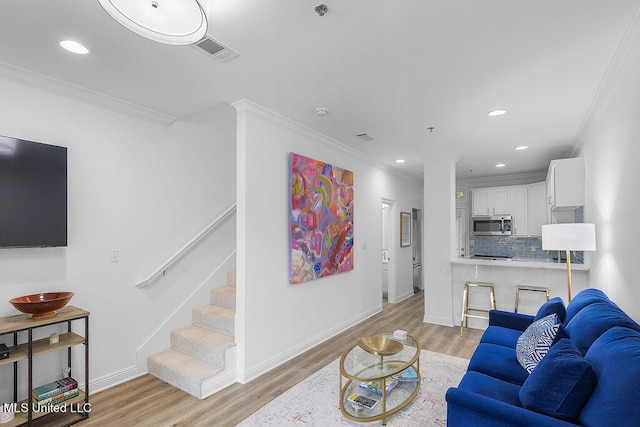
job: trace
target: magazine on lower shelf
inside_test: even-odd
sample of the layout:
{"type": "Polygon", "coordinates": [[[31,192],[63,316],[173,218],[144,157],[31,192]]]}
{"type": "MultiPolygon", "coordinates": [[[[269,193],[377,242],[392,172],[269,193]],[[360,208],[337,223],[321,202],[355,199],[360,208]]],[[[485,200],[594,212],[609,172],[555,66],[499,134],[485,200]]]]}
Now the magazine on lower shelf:
{"type": "MultiPolygon", "coordinates": [[[[378,395],[382,395],[383,385],[383,379],[378,379],[380,380],[375,380],[364,382],[360,384],[360,388],[367,390],[378,395]]],[[[386,379],[386,392],[387,394],[394,389],[397,385],[399,381],[391,376],[386,379]]]]}

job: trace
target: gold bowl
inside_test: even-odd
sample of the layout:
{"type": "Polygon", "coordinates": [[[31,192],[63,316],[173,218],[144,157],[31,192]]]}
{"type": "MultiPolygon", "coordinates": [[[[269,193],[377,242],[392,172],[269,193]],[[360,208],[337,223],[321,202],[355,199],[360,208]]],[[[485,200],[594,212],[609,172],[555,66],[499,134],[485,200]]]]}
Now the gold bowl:
{"type": "Polygon", "coordinates": [[[379,335],[377,336],[371,336],[362,338],[358,341],[358,345],[364,350],[369,353],[378,356],[388,356],[393,355],[401,351],[404,347],[402,343],[391,338],[390,338],[379,335]]]}
{"type": "Polygon", "coordinates": [[[31,318],[40,318],[54,316],[57,310],[65,306],[74,295],[74,292],[50,292],[48,293],[44,293],[28,295],[14,298],[9,301],[17,310],[27,314],[31,314],[31,318]]]}

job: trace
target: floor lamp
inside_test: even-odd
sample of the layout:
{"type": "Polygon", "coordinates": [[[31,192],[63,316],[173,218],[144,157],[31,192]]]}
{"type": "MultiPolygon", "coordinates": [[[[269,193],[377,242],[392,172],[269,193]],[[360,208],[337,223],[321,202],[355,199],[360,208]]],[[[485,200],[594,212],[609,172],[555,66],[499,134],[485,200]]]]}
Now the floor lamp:
{"type": "Polygon", "coordinates": [[[572,298],[571,277],[571,251],[596,251],[595,229],[595,225],[586,223],[565,223],[561,224],[550,224],[542,225],[542,250],[566,250],[568,294],[568,301],[570,302],[572,298]]]}

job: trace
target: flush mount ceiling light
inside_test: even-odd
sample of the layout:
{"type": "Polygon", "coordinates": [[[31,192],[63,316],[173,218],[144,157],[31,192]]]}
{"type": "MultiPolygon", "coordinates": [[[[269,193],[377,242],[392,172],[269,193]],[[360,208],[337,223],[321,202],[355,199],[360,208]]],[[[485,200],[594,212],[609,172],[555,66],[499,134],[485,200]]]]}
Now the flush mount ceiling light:
{"type": "Polygon", "coordinates": [[[500,116],[506,114],[507,111],[503,109],[497,109],[489,112],[488,115],[493,117],[498,116],[500,116]]]}
{"type": "Polygon", "coordinates": [[[59,42],[59,45],[66,50],[73,53],[78,54],[84,55],[89,53],[89,49],[80,43],[72,40],[63,40],[59,42]]]}
{"type": "Polygon", "coordinates": [[[130,30],[144,37],[157,42],[173,45],[186,45],[195,43],[203,38],[207,30],[207,17],[200,3],[196,0],[98,0],[104,9],[118,22],[130,30]]]}

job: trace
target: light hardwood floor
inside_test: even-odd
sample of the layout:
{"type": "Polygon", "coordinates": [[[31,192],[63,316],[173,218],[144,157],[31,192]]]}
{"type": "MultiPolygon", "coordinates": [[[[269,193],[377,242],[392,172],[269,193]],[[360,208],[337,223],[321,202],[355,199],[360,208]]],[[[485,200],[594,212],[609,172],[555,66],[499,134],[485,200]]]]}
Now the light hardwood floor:
{"type": "MultiPolygon", "coordinates": [[[[91,396],[92,409],[90,418],[78,425],[83,427],[124,426],[134,427],[143,426],[234,426],[273,399],[308,376],[336,359],[360,337],[392,332],[397,329],[405,330],[418,339],[423,349],[459,357],[470,358],[479,341],[482,330],[465,329],[463,337],[459,337],[459,327],[447,327],[423,323],[424,309],[424,295],[422,291],[398,304],[389,304],[384,300],[382,312],[351,328],[247,384],[235,384],[204,400],[200,400],[149,375],[145,375],[91,396]]],[[[54,425],[44,417],[34,425],[43,426],[54,425]]]]}

